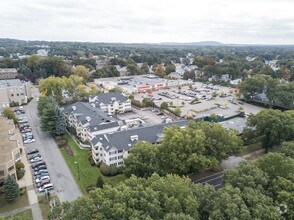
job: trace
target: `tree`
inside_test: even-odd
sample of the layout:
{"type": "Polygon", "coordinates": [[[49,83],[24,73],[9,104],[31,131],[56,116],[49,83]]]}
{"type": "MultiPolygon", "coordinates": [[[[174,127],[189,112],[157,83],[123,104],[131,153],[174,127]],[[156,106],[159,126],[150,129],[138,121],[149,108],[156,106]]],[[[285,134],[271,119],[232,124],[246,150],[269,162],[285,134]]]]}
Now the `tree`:
{"type": "Polygon", "coordinates": [[[76,76],[77,75],[81,77],[85,80],[87,80],[90,76],[90,74],[85,66],[81,65],[76,66],[73,70],[73,72],[76,76]]]}
{"type": "Polygon", "coordinates": [[[4,199],[8,202],[13,202],[18,198],[20,194],[20,190],[18,185],[16,181],[13,177],[9,175],[5,181],[3,187],[4,199]]]}
{"type": "Polygon", "coordinates": [[[163,67],[159,64],[156,64],[155,69],[154,67],[154,71],[155,75],[156,75],[162,78],[166,75],[165,74],[163,67]]]}
{"type": "Polygon", "coordinates": [[[166,66],[165,71],[166,75],[170,75],[169,74],[176,71],[176,68],[174,64],[170,64],[166,66]]]}
{"type": "Polygon", "coordinates": [[[253,96],[263,92],[267,83],[267,82],[264,76],[262,75],[256,75],[256,76],[249,78],[247,78],[239,84],[240,92],[244,97],[247,100],[249,100],[253,98],[253,96]]]}
{"type": "Polygon", "coordinates": [[[129,177],[133,174],[139,177],[147,177],[151,176],[154,172],[156,172],[160,171],[159,167],[157,167],[157,162],[159,154],[157,146],[149,143],[147,142],[140,142],[135,145],[135,147],[134,145],[130,151],[130,155],[124,160],[125,165],[125,169],[124,171],[125,175],[129,177]]]}
{"type": "Polygon", "coordinates": [[[18,120],[14,112],[10,107],[7,107],[3,109],[3,116],[9,119],[13,120],[14,124],[18,125],[16,124],[18,124],[18,120]]]}
{"type": "Polygon", "coordinates": [[[97,178],[96,185],[97,188],[103,188],[104,184],[104,181],[101,175],[100,174],[97,178]]]}
{"type": "Polygon", "coordinates": [[[280,152],[292,158],[294,158],[294,141],[289,141],[291,142],[284,142],[280,150],[280,152]]]}
{"type": "Polygon", "coordinates": [[[54,114],[55,118],[54,116],[55,124],[55,128],[54,135],[61,135],[65,134],[67,126],[66,120],[64,115],[59,107],[56,104],[54,114]]]}
{"type": "Polygon", "coordinates": [[[255,115],[251,115],[248,117],[247,124],[248,129],[246,131],[247,135],[253,134],[257,137],[260,137],[262,141],[262,144],[266,151],[267,152],[269,148],[271,148],[276,145],[278,145],[282,142],[290,139],[293,137],[294,129],[294,124],[293,111],[288,111],[282,112],[279,110],[267,109],[269,110],[263,110],[255,115]]]}
{"type": "Polygon", "coordinates": [[[153,101],[152,100],[148,98],[144,98],[142,101],[143,108],[144,107],[149,107],[153,105],[153,101]]]}
{"type": "Polygon", "coordinates": [[[61,103],[62,99],[62,91],[64,88],[64,82],[61,78],[52,76],[45,79],[40,80],[39,85],[39,87],[40,93],[46,96],[50,96],[54,97],[57,101],[59,103],[61,103]]]}
{"type": "Polygon", "coordinates": [[[169,109],[168,104],[167,102],[162,102],[160,106],[161,110],[162,109],[168,110],[169,109]]]}
{"type": "Polygon", "coordinates": [[[128,74],[129,75],[138,75],[140,73],[140,69],[138,67],[136,63],[134,64],[128,64],[126,68],[127,68],[128,74]]]}
{"type": "Polygon", "coordinates": [[[224,185],[229,184],[242,190],[248,187],[255,189],[261,189],[266,188],[270,180],[268,175],[259,168],[254,164],[249,162],[243,162],[239,166],[225,172],[224,175],[223,181],[224,185]]]}

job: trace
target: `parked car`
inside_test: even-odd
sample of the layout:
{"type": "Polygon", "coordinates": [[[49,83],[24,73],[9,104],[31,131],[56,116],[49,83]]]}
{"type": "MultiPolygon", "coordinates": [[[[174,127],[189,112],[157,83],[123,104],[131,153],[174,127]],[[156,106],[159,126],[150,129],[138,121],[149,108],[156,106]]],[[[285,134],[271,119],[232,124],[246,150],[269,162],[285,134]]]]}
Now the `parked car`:
{"type": "Polygon", "coordinates": [[[42,181],[47,180],[49,179],[50,181],[50,176],[48,175],[42,175],[44,176],[39,176],[41,177],[36,178],[35,182],[38,183],[42,181]]]}
{"type": "Polygon", "coordinates": [[[40,165],[42,166],[38,166],[34,168],[33,168],[35,172],[43,169],[47,169],[47,166],[45,165],[40,165]]]}
{"type": "Polygon", "coordinates": [[[30,150],[26,153],[29,155],[36,154],[34,153],[39,153],[39,150],[37,149],[33,149],[31,150],[30,150]]]}
{"type": "Polygon", "coordinates": [[[238,101],[238,104],[243,105],[244,105],[244,102],[240,101],[238,101]]]}
{"type": "Polygon", "coordinates": [[[42,173],[35,176],[36,179],[39,179],[44,176],[50,176],[50,174],[48,173],[42,173]]]}
{"type": "Polygon", "coordinates": [[[35,176],[42,174],[45,174],[43,173],[48,174],[48,170],[46,169],[41,169],[35,172],[34,173],[35,176]]]}
{"type": "Polygon", "coordinates": [[[38,153],[34,154],[33,154],[28,157],[29,160],[33,159],[37,157],[41,157],[42,156],[38,153]]]}
{"type": "Polygon", "coordinates": [[[45,184],[44,186],[38,188],[38,192],[44,192],[45,190],[50,191],[48,190],[53,190],[54,188],[53,184],[51,183],[47,183],[49,184],[45,184]]]}
{"type": "Polygon", "coordinates": [[[164,115],[164,113],[160,112],[158,112],[157,115],[164,115]]]}
{"type": "Polygon", "coordinates": [[[43,161],[38,161],[40,162],[37,162],[32,165],[32,169],[33,169],[40,166],[46,165],[47,164],[43,161]]]}
{"type": "Polygon", "coordinates": [[[35,142],[35,139],[25,139],[24,142],[26,144],[35,142]]]}
{"type": "Polygon", "coordinates": [[[40,161],[44,158],[40,157],[36,157],[32,159],[31,158],[30,162],[33,163],[40,161]]]}
{"type": "Polygon", "coordinates": [[[38,188],[41,187],[46,184],[49,184],[50,183],[50,179],[46,179],[44,180],[43,180],[40,182],[36,184],[37,189],[38,188]]]}

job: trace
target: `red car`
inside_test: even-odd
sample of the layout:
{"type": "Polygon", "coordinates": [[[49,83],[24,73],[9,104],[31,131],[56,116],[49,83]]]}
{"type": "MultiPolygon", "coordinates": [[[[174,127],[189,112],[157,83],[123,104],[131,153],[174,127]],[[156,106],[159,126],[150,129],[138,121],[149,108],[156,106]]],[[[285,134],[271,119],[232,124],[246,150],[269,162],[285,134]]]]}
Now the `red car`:
{"type": "Polygon", "coordinates": [[[38,188],[46,184],[50,183],[50,179],[45,179],[47,180],[44,180],[36,184],[37,188],[38,188]]]}

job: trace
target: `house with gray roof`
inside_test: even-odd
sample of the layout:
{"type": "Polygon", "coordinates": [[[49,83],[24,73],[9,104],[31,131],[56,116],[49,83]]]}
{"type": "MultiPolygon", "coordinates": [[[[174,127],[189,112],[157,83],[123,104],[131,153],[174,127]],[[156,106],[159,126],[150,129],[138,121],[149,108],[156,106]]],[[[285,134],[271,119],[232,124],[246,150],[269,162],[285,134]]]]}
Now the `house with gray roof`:
{"type": "Polygon", "coordinates": [[[94,94],[89,97],[89,101],[90,103],[95,105],[95,107],[99,108],[103,111],[108,113],[109,115],[124,113],[132,110],[131,104],[131,100],[129,99],[121,93],[119,92],[112,92],[110,93],[106,93],[94,94]]]}
{"type": "Polygon", "coordinates": [[[186,120],[167,123],[135,128],[118,132],[112,132],[99,135],[95,136],[91,141],[92,151],[92,157],[95,163],[103,162],[109,166],[123,166],[123,159],[128,157],[129,151],[132,147],[135,144],[139,141],[147,141],[153,144],[159,143],[163,137],[163,133],[164,127],[176,125],[177,126],[184,127],[190,122],[187,120],[186,120]]]}

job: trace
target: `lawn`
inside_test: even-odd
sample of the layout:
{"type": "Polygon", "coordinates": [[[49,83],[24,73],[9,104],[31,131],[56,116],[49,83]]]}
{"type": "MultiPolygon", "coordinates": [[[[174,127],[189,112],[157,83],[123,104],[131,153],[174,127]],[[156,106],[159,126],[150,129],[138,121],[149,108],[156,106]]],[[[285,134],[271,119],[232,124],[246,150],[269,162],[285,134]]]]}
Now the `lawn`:
{"type": "MultiPolygon", "coordinates": [[[[60,149],[62,154],[68,165],[82,193],[86,194],[86,188],[91,184],[96,184],[96,182],[98,175],[101,175],[99,168],[91,166],[88,159],[89,151],[89,150],[79,148],[78,146],[72,138],[68,135],[66,137],[68,138],[68,142],[74,152],[75,156],[71,156],[67,153],[65,149],[63,148],[60,149]],[[78,167],[79,165],[80,175],[80,179],[78,178],[79,176],[78,171],[78,167]]],[[[106,177],[102,175],[104,180],[104,182],[109,184],[114,185],[121,181],[125,180],[126,178],[123,174],[119,174],[119,175],[112,177],[106,177]]]]}
{"type": "MultiPolygon", "coordinates": [[[[50,201],[47,200],[45,196],[40,196],[38,197],[39,205],[41,210],[42,216],[44,220],[48,219],[48,214],[49,214],[51,209],[50,205],[50,201]]],[[[53,201],[55,199],[57,199],[59,204],[60,204],[60,202],[57,196],[53,196],[55,197],[51,197],[50,200],[53,201]]]]}
{"type": "Polygon", "coordinates": [[[240,154],[242,156],[256,151],[262,149],[261,143],[256,143],[248,145],[247,145],[245,150],[240,154]]]}
{"type": "Polygon", "coordinates": [[[10,216],[4,219],[10,220],[9,219],[13,218],[13,219],[17,218],[16,219],[26,220],[30,220],[34,218],[33,217],[31,209],[29,209],[27,210],[14,215],[10,216]]]}
{"type": "Polygon", "coordinates": [[[18,198],[15,202],[11,203],[7,203],[4,199],[4,194],[2,193],[0,193],[0,213],[3,213],[11,211],[15,209],[17,209],[23,207],[30,205],[29,204],[27,193],[26,191],[25,193],[18,198]]]}

